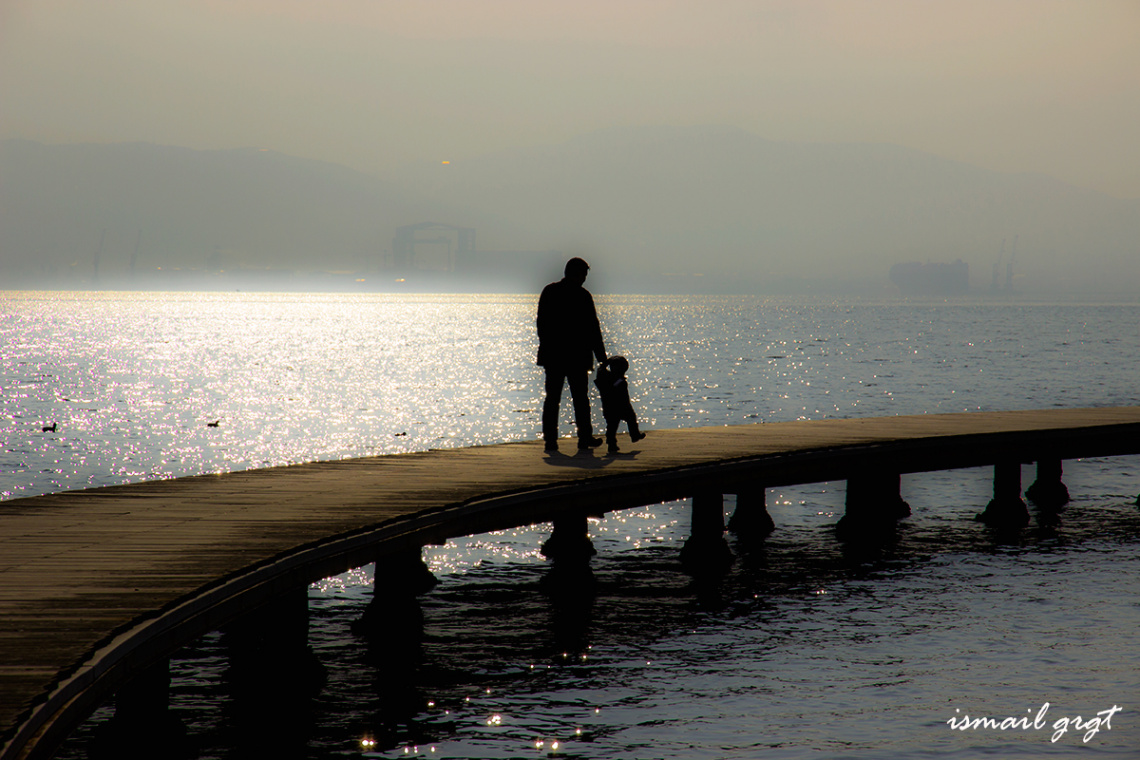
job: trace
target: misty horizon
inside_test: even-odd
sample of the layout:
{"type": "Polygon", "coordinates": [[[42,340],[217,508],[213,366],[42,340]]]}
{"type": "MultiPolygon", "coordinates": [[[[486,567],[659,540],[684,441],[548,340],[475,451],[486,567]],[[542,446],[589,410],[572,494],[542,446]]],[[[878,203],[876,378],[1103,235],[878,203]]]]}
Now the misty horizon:
{"type": "Polygon", "coordinates": [[[995,172],[896,146],[781,142],[726,127],[605,129],[561,143],[498,152],[465,162],[413,167],[384,177],[262,149],[207,151],[142,143],[58,145],[11,139],[0,144],[0,165],[7,180],[0,187],[0,273],[11,287],[472,292],[535,292],[560,273],[559,259],[584,255],[610,292],[929,294],[909,292],[889,277],[893,265],[962,263],[969,268],[967,292],[981,296],[996,290],[989,270],[1001,268],[1002,290],[1029,295],[1124,294],[1138,285],[1134,240],[1140,239],[1140,204],[1069,187],[1055,178],[995,172]],[[398,228],[427,222],[471,230],[473,254],[455,255],[456,237],[419,241],[414,265],[395,266],[392,238],[398,228]]]}

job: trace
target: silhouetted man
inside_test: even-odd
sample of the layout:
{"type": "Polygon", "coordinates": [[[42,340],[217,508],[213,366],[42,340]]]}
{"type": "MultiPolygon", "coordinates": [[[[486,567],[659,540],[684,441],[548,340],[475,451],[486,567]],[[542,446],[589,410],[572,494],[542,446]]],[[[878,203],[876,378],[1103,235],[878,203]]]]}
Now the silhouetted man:
{"type": "Polygon", "coordinates": [[[542,430],[546,451],[558,451],[558,420],[563,384],[569,383],[578,434],[578,449],[584,449],[599,446],[603,440],[593,435],[588,395],[587,375],[593,369],[593,357],[604,363],[606,355],[595,307],[591,294],[583,286],[590,266],[581,258],[572,258],[566,263],[564,279],[545,286],[539,299],[537,325],[539,339],[538,364],[545,368],[545,396],[542,418],[542,430]]]}

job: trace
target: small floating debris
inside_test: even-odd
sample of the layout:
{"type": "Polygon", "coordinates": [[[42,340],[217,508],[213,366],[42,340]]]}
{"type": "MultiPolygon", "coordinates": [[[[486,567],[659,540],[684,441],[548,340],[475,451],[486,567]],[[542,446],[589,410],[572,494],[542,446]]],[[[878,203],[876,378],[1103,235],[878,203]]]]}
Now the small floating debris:
{"type": "Polygon", "coordinates": [[[212,422],[207,422],[207,427],[211,427],[215,428],[219,427],[220,419],[212,422]]]}
{"type": "Polygon", "coordinates": [[[407,432],[406,431],[394,434],[394,437],[402,437],[407,436],[407,432]]]}
{"type": "Polygon", "coordinates": [[[54,422],[50,425],[46,425],[42,427],[42,432],[57,432],[57,423],[54,422]]]}

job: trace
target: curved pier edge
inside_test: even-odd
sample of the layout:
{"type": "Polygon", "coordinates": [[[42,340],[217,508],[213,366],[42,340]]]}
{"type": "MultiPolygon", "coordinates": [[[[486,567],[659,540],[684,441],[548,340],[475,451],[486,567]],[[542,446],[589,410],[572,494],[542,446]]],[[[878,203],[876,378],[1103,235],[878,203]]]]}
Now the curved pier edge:
{"type": "Polygon", "coordinates": [[[691,481],[692,471],[682,474],[667,471],[655,486],[648,487],[636,476],[619,476],[604,480],[573,481],[520,492],[494,494],[412,515],[297,548],[217,581],[120,630],[101,643],[56,683],[45,699],[24,713],[0,750],[0,760],[49,760],[59,745],[74,728],[135,675],[197,637],[216,630],[254,608],[287,593],[291,589],[374,562],[378,556],[416,549],[451,538],[549,521],[581,510],[581,501],[605,502],[605,509],[620,509],[679,498],[681,484],[691,481]]]}
{"type": "Polygon", "coordinates": [[[197,637],[226,625],[251,609],[315,580],[351,569],[352,558],[379,542],[391,543],[393,550],[409,541],[401,526],[386,526],[375,531],[292,552],[211,585],[112,635],[56,684],[46,698],[22,717],[13,735],[0,752],[0,759],[48,759],[73,728],[135,675],[197,637]],[[372,534],[392,532],[383,538],[372,534]]]}

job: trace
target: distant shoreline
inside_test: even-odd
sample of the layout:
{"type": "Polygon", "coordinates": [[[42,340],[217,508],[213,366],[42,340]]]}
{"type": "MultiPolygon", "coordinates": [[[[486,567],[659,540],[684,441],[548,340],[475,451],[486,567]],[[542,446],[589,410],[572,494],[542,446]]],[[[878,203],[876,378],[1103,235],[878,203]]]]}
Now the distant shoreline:
{"type": "MultiPolygon", "coordinates": [[[[454,288],[454,283],[413,281],[396,287],[382,287],[379,282],[346,283],[341,287],[319,287],[337,284],[332,281],[311,281],[305,282],[265,283],[260,286],[227,287],[215,282],[166,282],[128,287],[94,287],[90,284],[68,286],[61,283],[29,283],[13,287],[0,282],[0,295],[45,293],[120,294],[230,294],[336,296],[500,296],[537,298],[541,287],[494,288],[494,283],[485,283],[486,287],[454,288]]],[[[854,303],[931,304],[982,306],[1047,305],[1140,305],[1140,293],[991,293],[980,289],[960,295],[904,295],[886,290],[857,290],[841,291],[822,289],[783,292],[695,290],[599,289],[594,296],[599,299],[648,297],[683,298],[687,297],[742,298],[809,303],[824,301],[850,301],[854,303]]]]}

